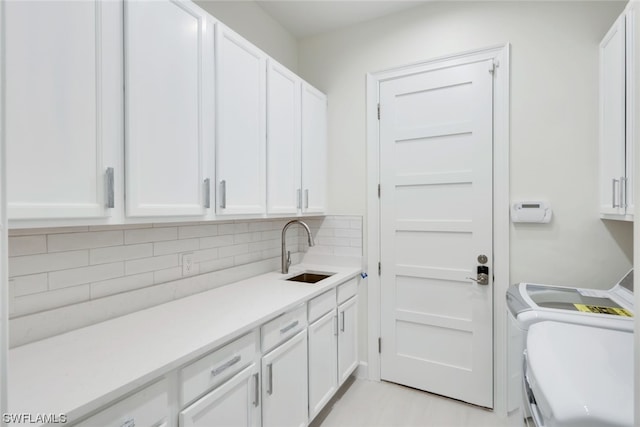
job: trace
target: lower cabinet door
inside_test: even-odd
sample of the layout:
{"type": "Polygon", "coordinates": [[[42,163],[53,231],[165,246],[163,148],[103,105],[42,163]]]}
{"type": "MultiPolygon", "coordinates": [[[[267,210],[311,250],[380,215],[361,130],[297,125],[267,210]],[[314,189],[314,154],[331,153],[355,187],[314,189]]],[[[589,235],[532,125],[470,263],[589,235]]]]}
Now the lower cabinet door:
{"type": "Polygon", "coordinates": [[[225,427],[258,427],[260,423],[260,391],[258,366],[254,363],[179,413],[179,427],[210,427],[214,426],[225,427]]]}
{"type": "Polygon", "coordinates": [[[357,296],[355,296],[345,302],[338,307],[338,321],[339,325],[338,342],[338,372],[339,384],[342,384],[351,374],[356,368],[358,364],[357,343],[357,316],[357,296]]]}
{"type": "Polygon", "coordinates": [[[262,389],[263,400],[262,405],[262,427],[301,427],[307,425],[308,417],[307,382],[307,333],[306,329],[262,357],[262,372],[263,376],[262,389]]]}
{"type": "Polygon", "coordinates": [[[321,411],[324,406],[331,398],[337,389],[338,384],[337,357],[337,343],[338,327],[335,307],[333,310],[313,323],[308,327],[309,393],[309,419],[311,420],[321,411]]]}

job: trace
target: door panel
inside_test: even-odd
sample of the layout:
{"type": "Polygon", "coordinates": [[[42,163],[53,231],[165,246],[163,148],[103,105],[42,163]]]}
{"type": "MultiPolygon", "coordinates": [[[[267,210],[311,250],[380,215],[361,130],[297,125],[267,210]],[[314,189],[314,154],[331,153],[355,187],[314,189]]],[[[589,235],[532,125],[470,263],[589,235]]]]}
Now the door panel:
{"type": "Polygon", "coordinates": [[[624,214],[625,210],[620,193],[622,184],[620,180],[625,177],[625,19],[622,15],[607,34],[600,45],[600,139],[605,142],[600,145],[600,204],[601,212],[607,214],[624,214]]]}
{"type": "Polygon", "coordinates": [[[309,419],[313,419],[330,399],[334,394],[338,385],[338,361],[337,336],[338,330],[336,310],[334,309],[308,327],[309,367],[309,419]]]}
{"type": "Polygon", "coordinates": [[[262,427],[302,427],[306,425],[308,420],[308,360],[307,331],[304,330],[286,342],[277,347],[262,358],[262,371],[263,375],[262,388],[262,427]]]}
{"type": "MultiPolygon", "coordinates": [[[[109,216],[112,212],[105,208],[105,172],[108,167],[119,167],[122,124],[122,82],[121,78],[122,54],[122,4],[117,2],[28,2],[13,1],[5,3],[6,69],[6,125],[7,157],[7,186],[8,215],[10,219],[65,218],[96,218],[109,216]]],[[[122,171],[116,168],[116,176],[122,176],[122,171]]]]}
{"type": "Polygon", "coordinates": [[[203,12],[187,3],[164,1],[150,2],[127,2],[125,10],[126,88],[126,108],[127,216],[204,215],[204,167],[204,141],[212,136],[207,124],[211,122],[211,91],[213,48],[213,24],[209,22],[203,12]]]}
{"type": "Polygon", "coordinates": [[[216,43],[217,91],[216,116],[216,168],[218,191],[217,214],[260,214],[266,211],[266,55],[241,37],[223,25],[218,24],[216,43]]]}
{"type": "Polygon", "coordinates": [[[380,161],[382,198],[380,203],[381,233],[381,263],[382,339],[381,378],[487,407],[492,407],[492,286],[478,285],[467,278],[476,276],[477,256],[484,253],[489,259],[490,274],[492,258],[492,85],[491,62],[485,61],[432,70],[380,83],[380,161]]]}
{"type": "Polygon", "coordinates": [[[306,84],[302,87],[302,183],[303,189],[302,193],[303,205],[302,209],[303,213],[320,213],[326,211],[327,164],[327,96],[306,84]]]}
{"type": "Polygon", "coordinates": [[[267,181],[267,213],[281,213],[296,214],[299,207],[299,193],[301,186],[301,162],[300,158],[301,142],[300,138],[301,126],[301,79],[278,64],[270,60],[268,70],[268,110],[267,181]]]}
{"type": "Polygon", "coordinates": [[[338,308],[338,320],[339,324],[338,343],[338,374],[339,384],[342,385],[357,367],[358,363],[357,338],[358,330],[357,317],[357,295],[342,303],[338,308]]]}

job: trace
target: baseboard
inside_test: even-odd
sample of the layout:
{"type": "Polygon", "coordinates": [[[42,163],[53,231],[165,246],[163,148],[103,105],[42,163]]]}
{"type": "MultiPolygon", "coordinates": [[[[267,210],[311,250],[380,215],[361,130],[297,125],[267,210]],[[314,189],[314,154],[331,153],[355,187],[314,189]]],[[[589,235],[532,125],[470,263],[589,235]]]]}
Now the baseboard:
{"type": "Polygon", "coordinates": [[[369,376],[369,366],[367,362],[360,361],[358,365],[353,374],[357,379],[366,379],[366,380],[370,379],[369,376]]]}

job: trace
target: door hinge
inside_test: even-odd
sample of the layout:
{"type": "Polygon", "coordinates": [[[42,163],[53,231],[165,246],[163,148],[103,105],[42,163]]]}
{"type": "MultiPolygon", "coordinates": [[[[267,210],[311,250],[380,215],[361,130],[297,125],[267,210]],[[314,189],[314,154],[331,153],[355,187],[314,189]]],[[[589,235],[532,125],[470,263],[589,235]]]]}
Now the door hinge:
{"type": "Polygon", "coordinates": [[[494,74],[497,67],[499,67],[499,62],[495,60],[493,60],[490,65],[489,68],[489,73],[494,74]]]}
{"type": "Polygon", "coordinates": [[[379,262],[378,265],[378,274],[380,277],[381,273],[381,262],[379,262]]]}
{"type": "Polygon", "coordinates": [[[378,102],[377,107],[377,115],[379,121],[381,117],[380,109],[380,105],[378,102]]]}
{"type": "Polygon", "coordinates": [[[381,186],[382,185],[378,184],[377,192],[378,196],[379,199],[381,196],[381,186]]]}
{"type": "Polygon", "coordinates": [[[381,337],[379,337],[378,340],[378,351],[380,355],[381,353],[381,337]]]}

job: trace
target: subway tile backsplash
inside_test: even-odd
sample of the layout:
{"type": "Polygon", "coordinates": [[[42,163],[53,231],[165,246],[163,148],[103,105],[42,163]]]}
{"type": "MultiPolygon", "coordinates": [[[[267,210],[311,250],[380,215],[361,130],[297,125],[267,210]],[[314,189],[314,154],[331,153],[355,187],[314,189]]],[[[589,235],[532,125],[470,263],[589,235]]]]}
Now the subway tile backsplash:
{"type": "MultiPolygon", "coordinates": [[[[257,274],[275,269],[279,263],[282,228],[288,219],[272,220],[242,220],[219,222],[144,224],[138,225],[9,230],[10,346],[16,346],[122,315],[239,280],[250,274],[257,274]],[[193,276],[183,277],[182,256],[190,253],[193,259],[193,276]]],[[[310,225],[317,245],[308,249],[306,234],[297,227],[292,227],[287,233],[287,247],[294,254],[305,251],[342,256],[362,256],[362,218],[357,215],[301,218],[310,225]]]]}

